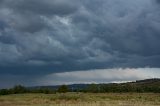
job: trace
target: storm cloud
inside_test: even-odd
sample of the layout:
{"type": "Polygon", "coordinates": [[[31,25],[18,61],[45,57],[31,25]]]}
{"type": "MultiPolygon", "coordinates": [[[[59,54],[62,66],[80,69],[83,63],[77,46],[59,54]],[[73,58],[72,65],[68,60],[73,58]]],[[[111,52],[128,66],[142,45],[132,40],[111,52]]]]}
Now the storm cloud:
{"type": "Polygon", "coordinates": [[[53,73],[95,69],[120,68],[136,68],[153,67],[160,68],[160,41],[160,2],[157,0],[89,0],[19,0],[0,0],[0,74],[4,76],[15,75],[21,76],[28,75],[32,77],[31,80],[35,77],[43,77],[43,75],[47,75],[53,73]]]}

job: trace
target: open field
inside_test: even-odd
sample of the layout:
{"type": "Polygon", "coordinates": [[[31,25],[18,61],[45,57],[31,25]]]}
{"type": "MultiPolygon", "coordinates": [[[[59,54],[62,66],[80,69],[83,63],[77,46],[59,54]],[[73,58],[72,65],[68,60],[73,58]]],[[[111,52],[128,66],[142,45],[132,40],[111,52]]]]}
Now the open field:
{"type": "Polygon", "coordinates": [[[58,94],[18,94],[12,95],[0,96],[0,106],[160,106],[160,94],[156,93],[157,94],[151,93],[103,93],[68,93],[62,94],[56,93],[58,94]]]}

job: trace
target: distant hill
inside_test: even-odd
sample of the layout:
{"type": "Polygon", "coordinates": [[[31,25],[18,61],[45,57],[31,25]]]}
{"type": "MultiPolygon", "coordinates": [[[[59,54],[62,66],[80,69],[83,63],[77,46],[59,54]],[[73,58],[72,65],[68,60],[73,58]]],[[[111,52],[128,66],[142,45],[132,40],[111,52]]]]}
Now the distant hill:
{"type": "Polygon", "coordinates": [[[59,85],[53,86],[40,86],[30,87],[26,87],[19,85],[12,87],[14,88],[6,89],[0,89],[0,95],[18,94],[27,93],[39,93],[52,94],[57,92],[62,93],[62,91],[65,92],[81,92],[98,93],[123,93],[128,92],[145,93],[149,92],[156,93],[160,93],[160,79],[156,78],[154,79],[138,80],[138,81],[123,83],[119,83],[95,84],[75,84],[63,86],[59,85]]]}
{"type": "MultiPolygon", "coordinates": [[[[72,91],[77,91],[94,92],[160,92],[160,79],[158,78],[154,78],[156,79],[152,79],[138,80],[133,82],[121,83],[114,83],[98,84],[75,84],[67,85],[71,92],[72,91]]],[[[46,88],[48,89],[57,90],[60,86],[61,85],[58,85],[54,86],[42,86],[28,87],[31,89],[42,89],[46,88]]]]}
{"type": "MultiPolygon", "coordinates": [[[[70,84],[72,85],[67,85],[70,90],[75,90],[80,89],[78,90],[85,89],[89,86],[87,85],[91,85],[89,84],[70,84]]],[[[28,87],[30,89],[42,89],[46,88],[56,90],[62,85],[54,85],[52,86],[40,86],[28,87]]]]}
{"type": "Polygon", "coordinates": [[[145,84],[150,85],[154,85],[158,84],[156,85],[160,84],[160,78],[153,78],[155,79],[151,79],[139,80],[135,82],[133,82],[131,83],[138,84],[143,84],[141,85],[145,84]]]}

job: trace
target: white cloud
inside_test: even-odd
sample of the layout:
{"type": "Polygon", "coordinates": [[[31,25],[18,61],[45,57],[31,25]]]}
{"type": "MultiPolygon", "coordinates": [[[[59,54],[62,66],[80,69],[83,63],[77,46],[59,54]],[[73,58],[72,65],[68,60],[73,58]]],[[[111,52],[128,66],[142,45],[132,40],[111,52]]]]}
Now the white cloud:
{"type": "Polygon", "coordinates": [[[41,79],[39,83],[43,85],[51,85],[66,84],[83,83],[104,83],[117,82],[121,82],[132,81],[145,79],[152,78],[160,78],[160,68],[128,68],[124,69],[122,68],[116,69],[117,68],[113,69],[99,69],[93,70],[81,71],[67,72],[59,73],[55,73],[48,75],[41,79]]]}

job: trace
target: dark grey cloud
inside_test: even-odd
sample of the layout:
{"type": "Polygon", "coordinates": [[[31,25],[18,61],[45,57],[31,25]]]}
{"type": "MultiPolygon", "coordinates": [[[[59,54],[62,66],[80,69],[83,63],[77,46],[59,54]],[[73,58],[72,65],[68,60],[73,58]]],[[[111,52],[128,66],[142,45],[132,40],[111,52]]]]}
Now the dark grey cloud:
{"type": "Polygon", "coordinates": [[[46,74],[59,72],[79,70],[98,69],[121,67],[125,68],[128,67],[160,67],[159,63],[160,61],[160,42],[159,44],[160,36],[160,9],[158,0],[111,0],[77,0],[79,1],[71,0],[15,0],[0,0],[0,69],[0,73],[8,75],[8,74],[17,75],[24,75],[41,76],[46,74]]]}
{"type": "Polygon", "coordinates": [[[63,0],[44,0],[46,1],[38,0],[19,0],[15,1],[11,0],[5,0],[1,1],[2,3],[2,7],[9,7],[7,8],[11,9],[17,13],[25,14],[26,13],[31,13],[45,15],[51,15],[56,14],[63,15],[71,13],[75,11],[76,7],[73,3],[72,5],[73,0],[67,0],[69,1],[63,0]]]}
{"type": "Polygon", "coordinates": [[[160,3],[160,1],[159,0],[155,0],[156,3],[160,3]]]}
{"type": "Polygon", "coordinates": [[[77,9],[76,5],[72,4],[72,0],[67,0],[69,1],[63,0],[44,0],[46,1],[40,0],[19,0],[15,1],[11,0],[4,0],[0,5],[2,10],[2,14],[8,12],[7,14],[8,15],[4,17],[8,19],[6,20],[12,22],[10,23],[11,27],[13,27],[17,30],[24,32],[34,32],[39,31],[46,27],[47,27],[42,18],[44,16],[51,16],[58,15],[63,16],[68,15],[76,11],[77,9]]]}

